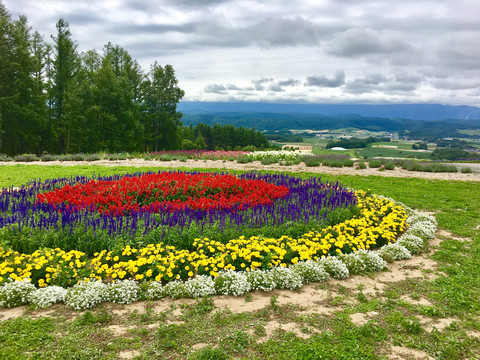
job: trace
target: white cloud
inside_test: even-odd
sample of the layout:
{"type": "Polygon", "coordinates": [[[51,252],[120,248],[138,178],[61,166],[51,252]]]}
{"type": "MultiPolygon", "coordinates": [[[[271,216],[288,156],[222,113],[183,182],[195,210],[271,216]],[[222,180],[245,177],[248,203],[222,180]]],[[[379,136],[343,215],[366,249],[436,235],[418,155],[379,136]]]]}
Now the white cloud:
{"type": "Polygon", "coordinates": [[[478,1],[466,0],[448,1],[426,0],[406,0],[398,2],[351,0],[339,2],[335,0],[312,1],[262,0],[175,0],[153,1],[131,0],[74,1],[62,0],[2,0],[14,18],[21,14],[26,15],[32,28],[44,34],[47,41],[55,31],[55,23],[61,16],[70,22],[73,38],[78,41],[79,50],[100,49],[109,41],[125,48],[146,70],[155,59],[161,64],[172,64],[189,100],[250,100],[302,102],[447,102],[457,104],[480,105],[480,77],[480,24],[477,19],[478,1]]]}

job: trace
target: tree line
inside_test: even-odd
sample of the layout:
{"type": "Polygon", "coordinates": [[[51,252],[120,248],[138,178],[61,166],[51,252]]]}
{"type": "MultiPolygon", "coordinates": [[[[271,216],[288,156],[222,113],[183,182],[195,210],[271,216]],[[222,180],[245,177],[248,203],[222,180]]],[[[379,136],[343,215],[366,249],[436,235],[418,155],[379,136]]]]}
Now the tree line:
{"type": "Polygon", "coordinates": [[[38,31],[32,32],[24,15],[13,21],[5,6],[0,1],[0,152],[9,155],[46,152],[54,154],[103,151],[109,152],[166,150],[180,148],[183,138],[182,133],[181,112],[177,111],[177,105],[184,95],[171,65],[161,66],[156,62],[152,64],[148,72],[143,71],[136,60],[122,47],[109,43],[105,45],[101,53],[91,50],[79,53],[77,42],[73,40],[68,21],[60,18],[56,25],[57,32],[48,43],[38,31]]]}
{"type": "Polygon", "coordinates": [[[243,127],[236,127],[232,125],[223,125],[215,124],[212,126],[204,123],[200,123],[195,126],[191,124],[187,127],[183,127],[183,135],[182,148],[187,150],[200,149],[214,150],[218,149],[231,150],[238,150],[243,149],[247,150],[264,149],[270,148],[269,142],[263,133],[252,128],[250,129],[243,127]]]}

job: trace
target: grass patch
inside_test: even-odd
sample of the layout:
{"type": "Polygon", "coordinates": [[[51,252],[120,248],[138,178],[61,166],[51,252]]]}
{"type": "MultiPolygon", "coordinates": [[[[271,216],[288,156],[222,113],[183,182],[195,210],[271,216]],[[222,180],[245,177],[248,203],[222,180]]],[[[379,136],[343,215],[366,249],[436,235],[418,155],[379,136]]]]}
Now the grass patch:
{"type": "MultiPolygon", "coordinates": [[[[33,319],[27,316],[0,322],[1,359],[116,359],[122,351],[137,350],[140,359],[158,358],[175,359],[384,359],[393,345],[406,347],[422,351],[435,359],[475,359],[480,352],[480,341],[469,334],[480,331],[480,238],[479,220],[480,203],[471,199],[480,198],[480,188],[477,182],[448,181],[406,178],[387,178],[379,176],[321,175],[322,181],[340,181],[343,185],[391,197],[417,209],[435,212],[440,228],[448,230],[458,236],[469,237],[471,241],[463,242],[445,238],[433,258],[439,265],[440,275],[432,280],[408,280],[386,286],[375,298],[362,289],[350,289],[325,283],[318,287],[331,295],[321,300],[323,305],[339,306],[343,309],[332,315],[316,314],[300,315],[295,307],[283,305],[269,293],[265,308],[251,313],[234,314],[215,308],[211,298],[205,298],[180,308],[181,314],[171,309],[150,317],[149,323],[159,326],[147,327],[142,315],[133,316],[112,314],[107,305],[101,305],[88,315],[82,314],[75,319],[63,316],[66,310],[61,306],[48,318],[33,319]],[[282,324],[293,323],[311,336],[304,340],[294,333],[280,330],[274,332],[267,338],[266,326],[271,320],[282,324]],[[434,322],[444,317],[457,319],[454,323],[443,330],[428,331],[422,321],[423,316],[434,322]],[[347,314],[375,311],[377,315],[365,325],[354,325],[347,314]],[[415,305],[403,300],[403,294],[415,300],[425,297],[432,305],[415,305]],[[112,336],[111,326],[134,327],[121,336],[112,336]],[[205,348],[192,351],[192,346],[204,343],[205,348]]],[[[153,167],[146,168],[86,166],[69,167],[53,166],[17,165],[1,167],[0,175],[0,187],[19,186],[34,178],[46,179],[61,176],[121,173],[161,169],[153,167]]],[[[294,176],[310,177],[311,173],[298,173],[294,176]]]]}

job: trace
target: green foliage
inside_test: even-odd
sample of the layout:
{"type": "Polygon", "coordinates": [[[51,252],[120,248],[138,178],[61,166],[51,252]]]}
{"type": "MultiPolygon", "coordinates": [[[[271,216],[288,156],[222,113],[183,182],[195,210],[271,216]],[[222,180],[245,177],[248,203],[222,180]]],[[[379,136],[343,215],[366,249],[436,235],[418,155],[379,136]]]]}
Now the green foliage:
{"type": "Polygon", "coordinates": [[[377,160],[370,160],[369,163],[369,168],[381,168],[379,167],[383,164],[381,164],[381,161],[377,160]]]}
{"type": "Polygon", "coordinates": [[[375,142],[389,142],[391,138],[385,137],[376,138],[370,137],[362,139],[351,137],[353,138],[347,139],[343,139],[336,141],[329,142],[326,146],[326,149],[330,149],[334,147],[342,147],[347,149],[358,148],[366,148],[368,144],[375,142]]]}
{"type": "Polygon", "coordinates": [[[433,151],[431,155],[431,159],[436,160],[451,160],[462,159],[466,158],[475,157],[475,156],[460,148],[454,147],[448,147],[446,148],[437,148],[433,151]]]}

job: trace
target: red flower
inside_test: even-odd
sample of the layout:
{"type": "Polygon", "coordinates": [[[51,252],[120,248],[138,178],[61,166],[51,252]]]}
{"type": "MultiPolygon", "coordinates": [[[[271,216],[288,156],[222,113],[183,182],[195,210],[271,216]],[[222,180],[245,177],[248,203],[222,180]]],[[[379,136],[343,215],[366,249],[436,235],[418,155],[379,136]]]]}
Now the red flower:
{"type": "Polygon", "coordinates": [[[279,186],[260,180],[254,180],[240,179],[232,175],[171,173],[163,172],[154,174],[147,174],[135,177],[124,177],[117,181],[102,181],[92,180],[84,184],[67,185],[60,189],[37,195],[38,201],[53,204],[67,204],[68,208],[74,206],[79,209],[87,208],[104,213],[121,215],[136,210],[143,210],[157,212],[166,210],[173,211],[187,208],[207,210],[221,208],[230,209],[237,205],[240,210],[252,206],[270,204],[276,199],[287,195],[289,191],[287,187],[279,186]]]}

